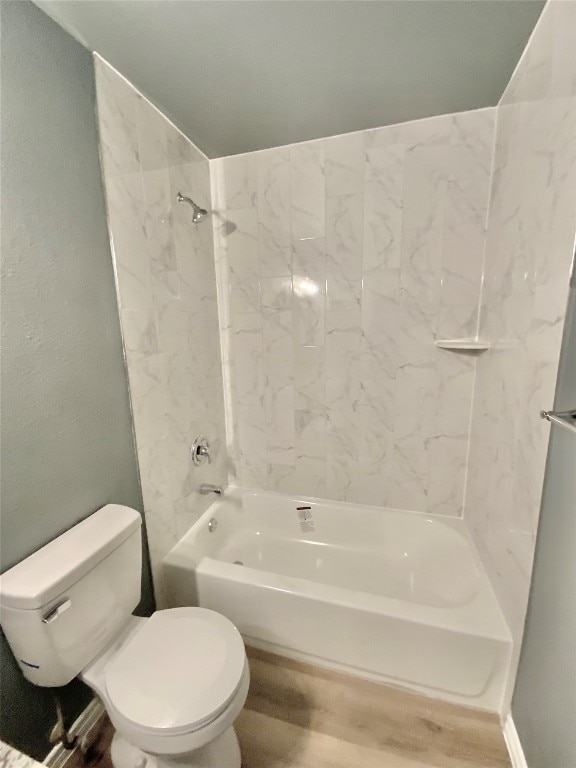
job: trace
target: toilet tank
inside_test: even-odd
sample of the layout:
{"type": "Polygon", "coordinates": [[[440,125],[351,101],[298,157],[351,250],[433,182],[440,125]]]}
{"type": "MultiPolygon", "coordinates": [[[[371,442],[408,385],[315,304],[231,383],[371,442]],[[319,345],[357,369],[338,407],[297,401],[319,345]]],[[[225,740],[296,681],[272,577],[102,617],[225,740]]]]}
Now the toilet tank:
{"type": "Polygon", "coordinates": [[[0,576],[0,623],[16,659],[25,677],[36,685],[52,687],[67,684],[108,645],[126,623],[140,600],[141,586],[141,518],[138,512],[125,506],[111,504],[102,508],[0,576]]]}

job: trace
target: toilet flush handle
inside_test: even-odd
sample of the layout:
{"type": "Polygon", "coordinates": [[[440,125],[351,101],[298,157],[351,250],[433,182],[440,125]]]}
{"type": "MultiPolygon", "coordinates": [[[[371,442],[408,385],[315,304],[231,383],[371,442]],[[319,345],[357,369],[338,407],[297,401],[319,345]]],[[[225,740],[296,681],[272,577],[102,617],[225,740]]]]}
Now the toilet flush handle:
{"type": "Polygon", "coordinates": [[[55,606],[47,613],[42,617],[42,623],[48,624],[57,619],[60,615],[71,607],[71,600],[65,597],[62,601],[55,606]]]}

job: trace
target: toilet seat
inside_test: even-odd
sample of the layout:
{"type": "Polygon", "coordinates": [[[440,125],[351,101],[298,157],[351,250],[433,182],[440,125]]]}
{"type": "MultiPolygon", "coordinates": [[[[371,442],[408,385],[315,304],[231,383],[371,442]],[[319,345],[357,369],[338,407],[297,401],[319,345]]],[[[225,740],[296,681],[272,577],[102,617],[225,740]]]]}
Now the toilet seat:
{"type": "Polygon", "coordinates": [[[228,706],[236,694],[242,682],[245,669],[245,652],[242,639],[238,631],[230,621],[216,612],[201,608],[177,608],[155,612],[122,647],[107,666],[103,676],[108,704],[116,718],[143,734],[165,736],[189,734],[204,727],[216,719],[228,706]]]}

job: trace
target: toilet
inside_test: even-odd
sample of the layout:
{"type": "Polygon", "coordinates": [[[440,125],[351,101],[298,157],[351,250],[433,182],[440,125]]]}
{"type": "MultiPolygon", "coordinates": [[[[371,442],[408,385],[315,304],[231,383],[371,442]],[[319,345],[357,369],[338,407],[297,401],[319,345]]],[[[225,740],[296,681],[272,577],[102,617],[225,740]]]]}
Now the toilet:
{"type": "Polygon", "coordinates": [[[79,676],[100,698],[115,729],[111,751],[114,768],[159,768],[178,765],[199,768],[241,768],[241,755],[233,724],[245,702],[249,685],[249,670],[243,641],[234,624],[214,611],[196,607],[159,610],[148,619],[131,615],[141,599],[141,517],[134,509],[112,504],[105,506],[0,576],[0,623],[24,677],[38,686],[62,686],[79,676]]]}

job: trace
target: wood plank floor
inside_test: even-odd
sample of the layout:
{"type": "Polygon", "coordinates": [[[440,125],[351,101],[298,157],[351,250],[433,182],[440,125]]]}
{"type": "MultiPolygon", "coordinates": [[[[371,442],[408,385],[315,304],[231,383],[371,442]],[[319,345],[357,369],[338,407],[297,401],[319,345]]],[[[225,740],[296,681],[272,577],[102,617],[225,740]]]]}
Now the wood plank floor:
{"type": "MultiPolygon", "coordinates": [[[[511,768],[497,716],[436,701],[248,648],[251,673],[251,686],[246,705],[235,724],[243,756],[243,768],[511,768]]],[[[92,745],[87,756],[75,749],[65,768],[113,768],[108,747],[114,730],[105,716],[92,733],[92,745]]]]}
{"type": "Polygon", "coordinates": [[[497,716],[429,699],[248,648],[251,673],[251,685],[246,707],[236,722],[245,768],[511,768],[497,716]]]}

